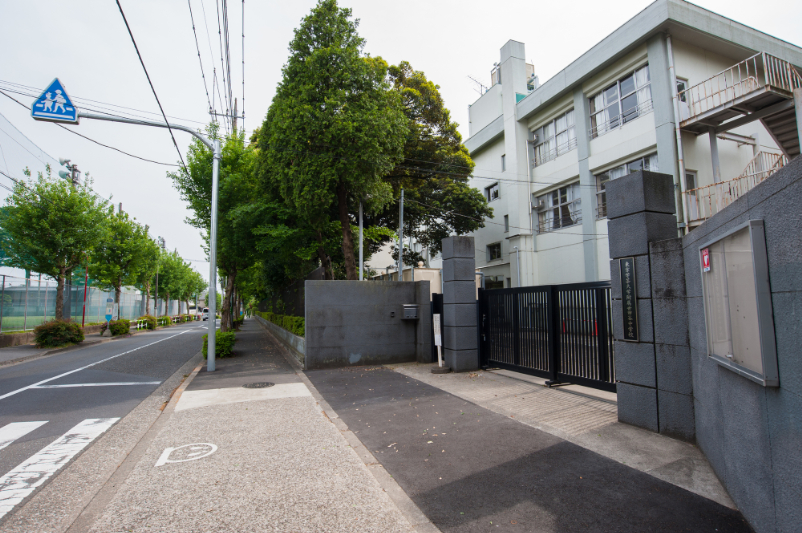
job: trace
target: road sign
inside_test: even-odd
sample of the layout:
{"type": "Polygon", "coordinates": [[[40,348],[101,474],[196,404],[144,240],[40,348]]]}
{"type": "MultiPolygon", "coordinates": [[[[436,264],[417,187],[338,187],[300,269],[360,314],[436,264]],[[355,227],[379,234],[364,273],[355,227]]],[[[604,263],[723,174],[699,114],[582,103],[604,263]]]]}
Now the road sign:
{"type": "Polygon", "coordinates": [[[108,298],[107,300],[106,307],[105,318],[108,323],[111,319],[112,319],[114,310],[114,306],[115,306],[112,298],[108,298]]]}
{"type": "Polygon", "coordinates": [[[34,103],[31,109],[31,115],[34,119],[57,122],[78,123],[78,112],[68,96],[65,89],[57,78],[50,85],[39,97],[34,103]]]}

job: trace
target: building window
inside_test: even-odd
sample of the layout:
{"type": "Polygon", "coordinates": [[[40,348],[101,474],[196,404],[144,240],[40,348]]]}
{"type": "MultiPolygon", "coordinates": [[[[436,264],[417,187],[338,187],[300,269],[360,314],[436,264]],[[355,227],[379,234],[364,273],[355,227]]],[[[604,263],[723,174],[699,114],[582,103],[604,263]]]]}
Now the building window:
{"type": "Polygon", "coordinates": [[[501,155],[501,168],[502,172],[506,171],[506,155],[504,154],[505,155],[501,155]]]}
{"type": "Polygon", "coordinates": [[[509,232],[509,215],[504,215],[504,231],[505,233],[509,232]]]}
{"type": "Polygon", "coordinates": [[[658,165],[657,154],[653,154],[643,157],[596,175],[597,192],[596,193],[597,200],[596,219],[602,219],[607,217],[606,202],[606,186],[607,182],[640,170],[650,171],[654,172],[658,170],[658,165]]]}
{"type": "Polygon", "coordinates": [[[487,260],[488,262],[496,260],[501,259],[501,243],[495,243],[487,246],[487,260]]]}
{"type": "Polygon", "coordinates": [[[497,183],[485,188],[485,195],[488,202],[490,202],[499,198],[499,184],[497,183]]]}
{"type": "Polygon", "coordinates": [[[534,166],[541,165],[577,147],[577,141],[575,131],[575,127],[574,110],[572,109],[554,120],[535,130],[535,147],[534,166]]]}
{"type": "Polygon", "coordinates": [[[688,88],[688,84],[687,80],[677,79],[677,86],[676,86],[678,98],[678,107],[680,116],[680,120],[686,120],[690,115],[689,111],[689,107],[687,101],[687,93],[685,92],[688,88]]]}
{"type": "Polygon", "coordinates": [[[590,98],[591,127],[590,134],[592,138],[602,135],[652,110],[652,103],[650,85],[649,67],[646,65],[622,78],[614,84],[590,98]]]}
{"type": "Polygon", "coordinates": [[[504,289],[504,276],[486,276],[485,281],[485,289],[504,289]]]}
{"type": "Polygon", "coordinates": [[[544,233],[581,223],[581,212],[579,188],[579,182],[562,187],[543,195],[537,197],[537,202],[539,214],[538,219],[538,233],[544,233]]]}

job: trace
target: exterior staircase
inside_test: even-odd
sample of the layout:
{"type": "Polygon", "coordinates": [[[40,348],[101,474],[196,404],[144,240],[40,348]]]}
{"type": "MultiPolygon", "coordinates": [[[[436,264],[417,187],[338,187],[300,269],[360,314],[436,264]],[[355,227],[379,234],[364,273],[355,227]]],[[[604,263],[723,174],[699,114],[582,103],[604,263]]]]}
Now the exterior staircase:
{"type": "Polygon", "coordinates": [[[794,107],[761,119],[761,121],[773,138],[775,142],[783,151],[788,158],[792,159],[800,154],[800,141],[797,133],[796,116],[794,107]]]}

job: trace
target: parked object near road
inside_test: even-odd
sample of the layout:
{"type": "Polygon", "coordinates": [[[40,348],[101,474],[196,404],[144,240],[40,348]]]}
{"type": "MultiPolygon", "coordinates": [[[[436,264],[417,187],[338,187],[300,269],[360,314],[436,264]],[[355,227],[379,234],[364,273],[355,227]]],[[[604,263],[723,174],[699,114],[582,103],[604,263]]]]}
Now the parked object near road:
{"type": "Polygon", "coordinates": [[[41,348],[62,346],[66,344],[76,344],[84,341],[84,334],[79,324],[67,321],[54,320],[52,321],[43,323],[35,328],[35,342],[37,346],[41,348]]]}
{"type": "Polygon", "coordinates": [[[202,314],[202,320],[205,321],[209,319],[209,310],[208,308],[204,308],[202,314]]]}

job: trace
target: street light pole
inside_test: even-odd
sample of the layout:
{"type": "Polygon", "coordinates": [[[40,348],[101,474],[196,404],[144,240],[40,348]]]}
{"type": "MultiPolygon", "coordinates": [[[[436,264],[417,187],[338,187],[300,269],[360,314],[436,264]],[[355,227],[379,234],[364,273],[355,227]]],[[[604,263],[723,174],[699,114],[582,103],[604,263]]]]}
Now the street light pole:
{"type": "Polygon", "coordinates": [[[219,177],[219,164],[221,157],[221,144],[219,139],[209,139],[198,132],[186,126],[142,120],[129,119],[107,115],[98,115],[78,112],[76,118],[81,118],[129,124],[173,129],[187,132],[199,140],[208,148],[213,151],[212,203],[211,210],[210,249],[209,309],[210,313],[210,322],[214,319],[208,333],[207,371],[215,371],[216,311],[216,294],[217,272],[216,268],[218,185],[219,177]]]}

